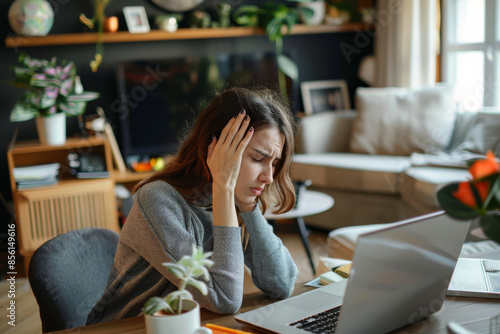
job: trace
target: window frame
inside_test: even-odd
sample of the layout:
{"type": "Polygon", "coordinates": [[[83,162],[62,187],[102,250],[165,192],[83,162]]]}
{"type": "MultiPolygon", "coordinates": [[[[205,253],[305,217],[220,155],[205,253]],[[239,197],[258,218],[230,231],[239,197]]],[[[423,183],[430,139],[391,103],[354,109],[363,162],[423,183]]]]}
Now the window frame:
{"type": "Polygon", "coordinates": [[[449,70],[449,66],[452,61],[451,57],[455,52],[478,51],[483,52],[484,60],[484,70],[483,85],[484,89],[483,98],[483,106],[500,106],[500,90],[499,86],[500,77],[495,77],[500,71],[500,57],[496,57],[500,51],[500,0],[485,0],[485,31],[484,42],[480,43],[461,43],[451,42],[450,34],[452,34],[456,17],[456,13],[455,0],[442,0],[442,23],[441,50],[442,54],[441,59],[441,77],[443,82],[449,82],[451,77],[449,70]]]}

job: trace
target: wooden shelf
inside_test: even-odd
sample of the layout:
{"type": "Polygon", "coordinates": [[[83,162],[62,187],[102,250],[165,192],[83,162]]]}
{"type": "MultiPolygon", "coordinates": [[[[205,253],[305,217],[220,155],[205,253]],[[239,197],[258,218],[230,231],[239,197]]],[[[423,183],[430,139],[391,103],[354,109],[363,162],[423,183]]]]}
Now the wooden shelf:
{"type": "MultiPolygon", "coordinates": [[[[121,31],[114,33],[104,33],[102,37],[102,43],[122,43],[173,40],[205,39],[256,36],[261,36],[265,34],[262,28],[250,27],[231,27],[229,28],[203,28],[179,29],[175,33],[171,33],[161,30],[153,30],[148,33],[132,34],[126,31],[121,31]]],[[[13,36],[5,38],[5,44],[7,48],[20,47],[28,47],[81,44],[95,44],[98,38],[97,33],[90,32],[88,33],[56,34],[38,37],[13,36]]],[[[373,29],[372,25],[361,23],[350,23],[342,25],[331,25],[309,26],[301,24],[295,25],[292,30],[291,34],[295,35],[306,34],[315,34],[347,32],[353,32],[373,29]]]]}

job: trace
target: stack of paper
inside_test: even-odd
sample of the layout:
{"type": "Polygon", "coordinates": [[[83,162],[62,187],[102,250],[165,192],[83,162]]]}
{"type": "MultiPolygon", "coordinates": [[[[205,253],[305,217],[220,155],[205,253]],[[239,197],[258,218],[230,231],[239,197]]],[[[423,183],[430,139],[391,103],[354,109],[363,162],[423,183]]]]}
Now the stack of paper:
{"type": "Polygon", "coordinates": [[[50,163],[52,164],[35,165],[31,166],[21,167],[14,168],[13,173],[17,186],[18,190],[27,189],[48,186],[57,184],[60,165],[59,163],[50,163]]]}

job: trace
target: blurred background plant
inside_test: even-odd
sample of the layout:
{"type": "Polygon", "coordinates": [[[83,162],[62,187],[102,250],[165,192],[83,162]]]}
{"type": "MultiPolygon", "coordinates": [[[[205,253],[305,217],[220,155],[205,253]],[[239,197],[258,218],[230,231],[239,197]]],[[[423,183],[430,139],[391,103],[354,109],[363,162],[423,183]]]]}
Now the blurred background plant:
{"type": "Polygon", "coordinates": [[[81,115],[85,110],[86,102],[97,99],[100,93],[92,92],[85,92],[79,78],[76,73],[76,68],[73,62],[63,61],[58,65],[55,56],[50,60],[32,58],[22,52],[18,59],[19,66],[13,67],[16,78],[12,83],[14,86],[26,89],[26,91],[19,101],[14,105],[10,117],[11,122],[25,121],[37,117],[43,117],[50,116],[57,113],[64,113],[67,115],[81,115]]]}
{"type": "MultiPolygon", "coordinates": [[[[297,66],[293,60],[283,54],[283,37],[291,32],[292,28],[300,19],[301,15],[305,18],[310,18],[314,15],[314,11],[309,8],[303,7],[289,7],[283,4],[277,4],[269,2],[260,7],[251,5],[243,5],[237,8],[233,13],[233,19],[238,25],[245,26],[259,26],[263,28],[270,41],[275,43],[275,51],[277,59],[278,69],[278,77],[280,90],[283,97],[287,98],[286,75],[293,80],[298,80],[299,71],[297,66]]],[[[309,2],[312,0],[287,0],[291,2],[309,2]]]]}
{"type": "Polygon", "coordinates": [[[80,21],[86,25],[90,29],[94,29],[95,26],[97,26],[97,32],[96,51],[94,59],[90,61],[90,66],[93,72],[97,71],[102,61],[103,55],[102,36],[104,29],[104,22],[106,18],[105,14],[105,10],[107,6],[111,0],[92,0],[94,8],[94,15],[91,19],[87,18],[85,14],[82,13],[80,16],[80,21]]]}

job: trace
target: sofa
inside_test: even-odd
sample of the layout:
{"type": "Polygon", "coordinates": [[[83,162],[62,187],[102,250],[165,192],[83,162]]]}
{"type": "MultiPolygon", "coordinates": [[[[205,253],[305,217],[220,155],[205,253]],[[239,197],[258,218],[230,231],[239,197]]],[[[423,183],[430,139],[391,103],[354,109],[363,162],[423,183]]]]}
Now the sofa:
{"type": "Polygon", "coordinates": [[[306,115],[300,118],[295,153],[291,168],[291,177],[295,180],[311,180],[312,184],[307,189],[329,193],[335,200],[334,206],[325,212],[304,218],[307,225],[329,231],[342,227],[388,223],[439,210],[435,192],[447,183],[465,180],[469,177],[465,161],[483,156],[490,148],[498,157],[500,153],[500,110],[491,108],[472,113],[459,110],[455,102],[453,88],[445,85],[418,89],[394,88],[358,88],[355,95],[356,109],[344,111],[328,111],[306,115]]]}

